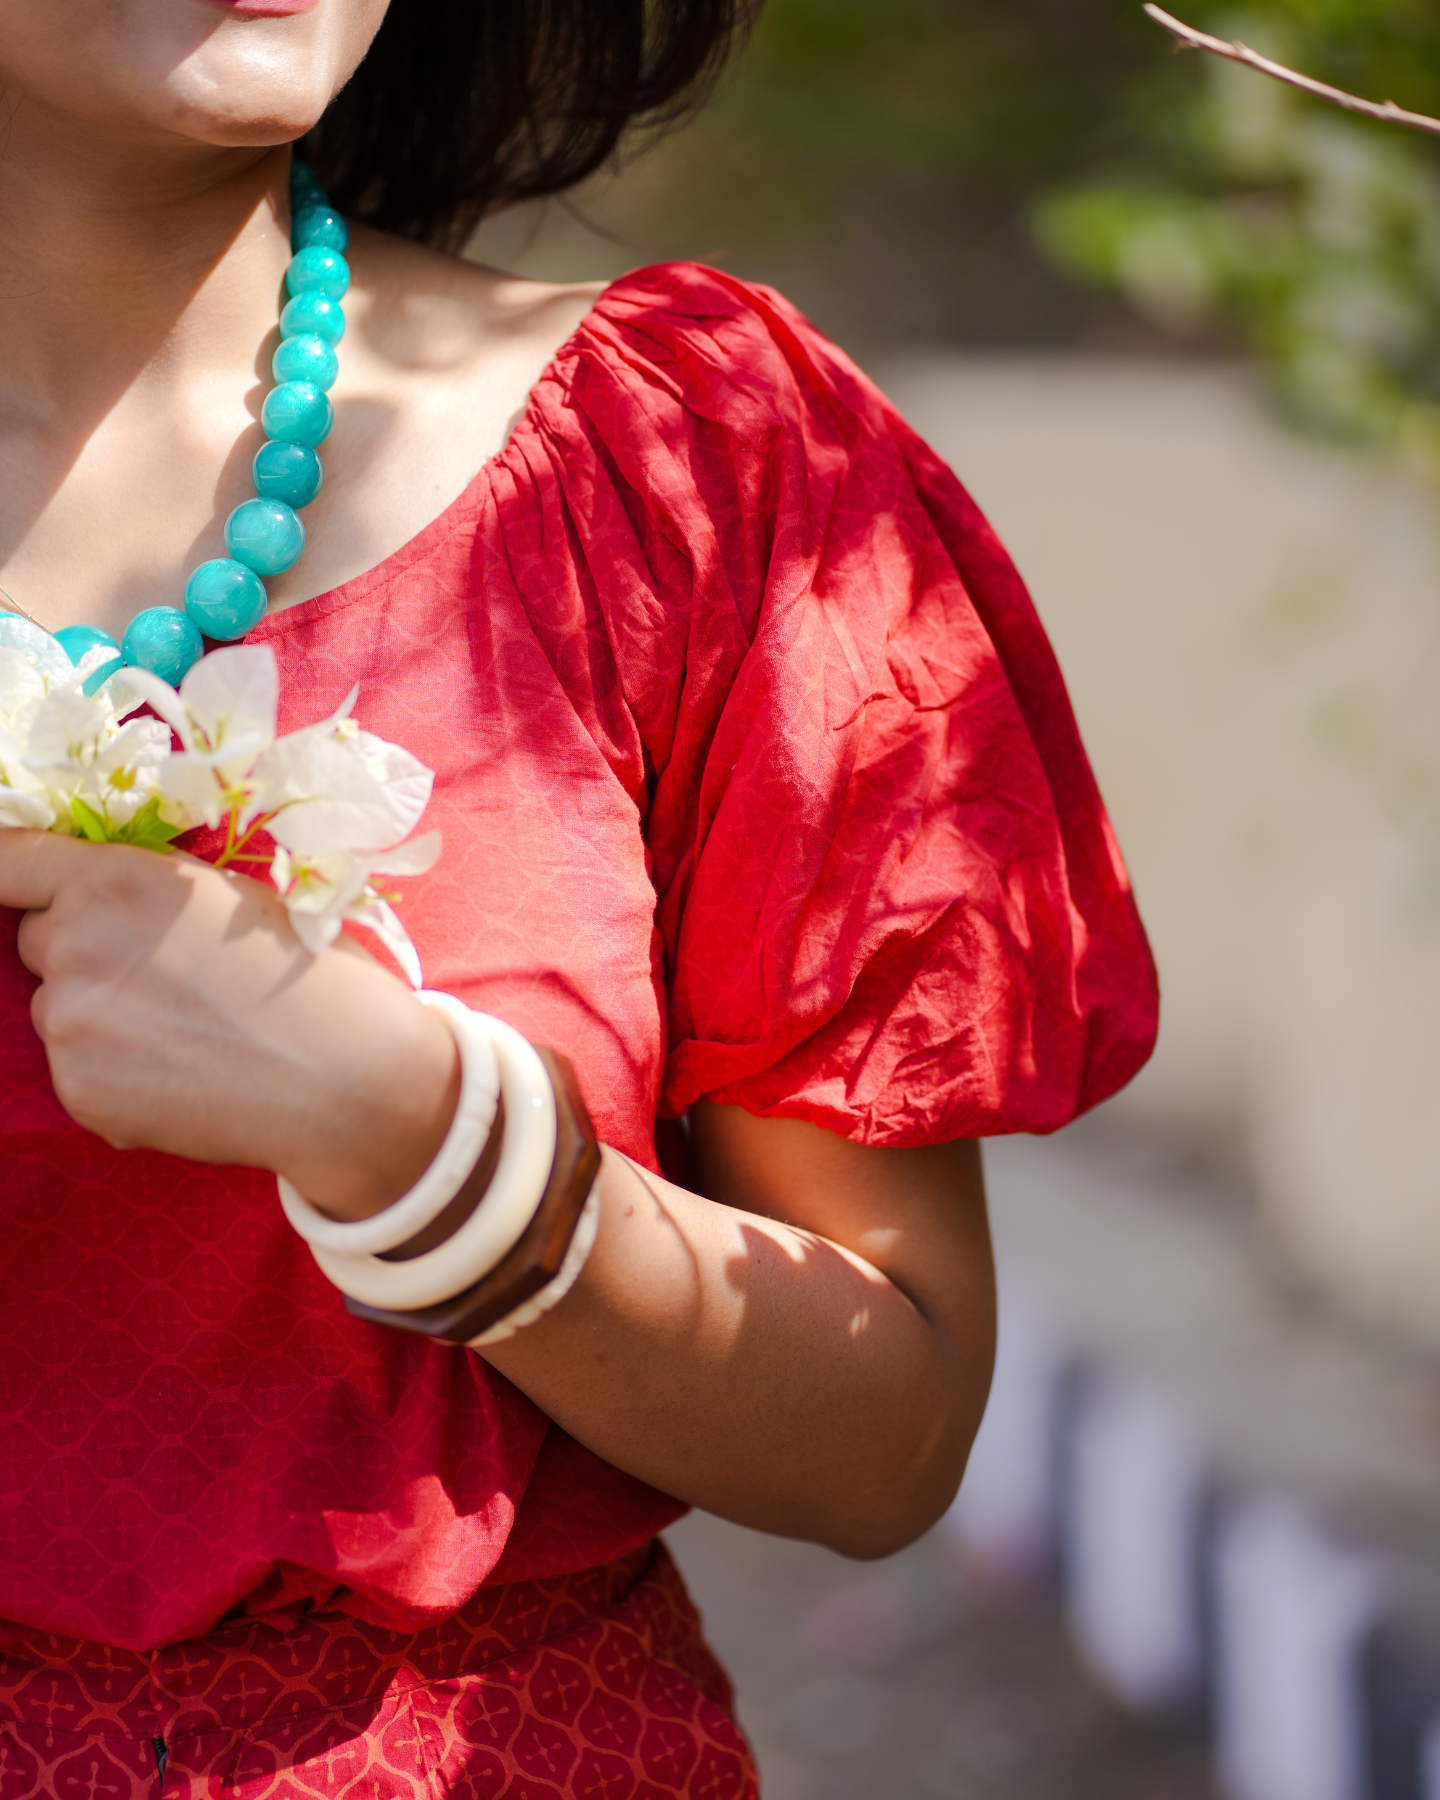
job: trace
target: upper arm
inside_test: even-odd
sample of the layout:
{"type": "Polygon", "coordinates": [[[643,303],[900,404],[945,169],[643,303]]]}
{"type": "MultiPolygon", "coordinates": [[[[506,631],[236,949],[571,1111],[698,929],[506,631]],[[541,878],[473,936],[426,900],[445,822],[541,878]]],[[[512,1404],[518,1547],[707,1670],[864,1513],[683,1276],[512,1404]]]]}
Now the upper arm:
{"type": "Polygon", "coordinates": [[[979,1143],[967,1140],[916,1148],[888,1148],[858,1144],[799,1120],[758,1117],[740,1108],[700,1100],[689,1113],[697,1186],[710,1199],[779,1220],[832,1242],[862,1259],[901,1292],[942,1341],[959,1379],[974,1390],[974,1423],[978,1424],[988,1387],[995,1342],[994,1276],[979,1143]]]}

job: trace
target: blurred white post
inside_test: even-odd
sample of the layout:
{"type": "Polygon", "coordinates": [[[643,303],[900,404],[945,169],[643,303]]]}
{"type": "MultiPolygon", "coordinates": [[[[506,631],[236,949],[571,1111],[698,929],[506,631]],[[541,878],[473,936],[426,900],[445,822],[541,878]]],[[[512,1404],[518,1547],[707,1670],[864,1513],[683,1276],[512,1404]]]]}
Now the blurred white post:
{"type": "Polygon", "coordinates": [[[1077,1406],[1070,1441],[1065,1599],[1071,1628],[1081,1653],[1111,1689],[1138,1711],[1164,1711],[1198,1697],[1204,1665],[1198,1598],[1199,1539],[1204,1471],[1199,1439],[1181,1405],[1154,1383],[1125,1373],[1103,1372],[1086,1383],[1077,1406]]]}
{"type": "Polygon", "coordinates": [[[1420,1789],[1424,1800],[1440,1800],[1440,1717],[1437,1717],[1426,1730],[1420,1746],[1420,1789]]]}
{"type": "Polygon", "coordinates": [[[1216,1632],[1216,1753],[1220,1780],[1233,1800],[1364,1800],[1362,1703],[1357,1662],[1361,1640],[1381,1609],[1383,1581],[1378,1561],[1330,1543],[1294,1506],[1274,1499],[1243,1503],[1229,1510],[1218,1527],[1215,1546],[1216,1632]]]}
{"type": "Polygon", "coordinates": [[[1053,1565],[1057,1540],[1055,1458],[1059,1395],[1067,1358],[1042,1300],[1002,1257],[1000,1265],[1000,1322],[995,1370],[988,1407],[970,1456],[963,1486],[942,1524],[984,1576],[1008,1584],[1035,1585],[1044,1579],[1053,1565]]]}

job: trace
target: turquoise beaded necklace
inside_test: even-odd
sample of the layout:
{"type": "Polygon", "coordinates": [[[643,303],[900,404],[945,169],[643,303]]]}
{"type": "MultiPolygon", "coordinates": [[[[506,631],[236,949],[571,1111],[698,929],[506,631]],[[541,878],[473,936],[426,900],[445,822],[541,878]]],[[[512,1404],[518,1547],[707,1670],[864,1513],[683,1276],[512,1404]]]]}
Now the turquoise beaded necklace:
{"type": "Polygon", "coordinates": [[[174,686],[205,653],[205,639],[231,641],[244,636],[265,613],[268,599],[262,577],[279,575],[293,566],[303,551],[306,531],[298,513],[320,493],[324,469],[317,451],[331,430],[334,409],[327,393],[339,372],[335,348],[346,327],[341,303],[351,280],[345,257],[349,231],[307,164],[294,160],[290,180],[292,257],[285,276],[289,299],[280,316],[281,342],[271,363],[276,383],[263,404],[261,418],[268,440],[253,459],[252,477],[256,495],[232,511],[223,530],[229,555],[200,564],[186,582],[182,607],[155,606],[137,613],[118,644],[110,634],[89,625],[65,626],[53,634],[75,664],[96,645],[110,646],[117,654],[85,683],[90,692],[124,665],[146,668],[174,686]]]}

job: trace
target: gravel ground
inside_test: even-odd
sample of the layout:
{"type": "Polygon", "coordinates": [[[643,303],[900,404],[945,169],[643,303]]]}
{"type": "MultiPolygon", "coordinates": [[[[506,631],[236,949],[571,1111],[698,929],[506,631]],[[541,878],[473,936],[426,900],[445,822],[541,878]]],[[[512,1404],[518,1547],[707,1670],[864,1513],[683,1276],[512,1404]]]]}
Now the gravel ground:
{"type": "Polygon", "coordinates": [[[741,1720],[759,1759],[764,1800],[1172,1800],[1214,1800],[1203,1748],[1196,1737],[1139,1723],[1119,1708],[1081,1669],[1054,1614],[978,1593],[965,1579],[949,1542],[940,1531],[883,1564],[856,1565],[817,1548],[769,1538],[694,1513],[666,1535],[706,1620],[707,1635],[736,1680],[741,1720]]]}

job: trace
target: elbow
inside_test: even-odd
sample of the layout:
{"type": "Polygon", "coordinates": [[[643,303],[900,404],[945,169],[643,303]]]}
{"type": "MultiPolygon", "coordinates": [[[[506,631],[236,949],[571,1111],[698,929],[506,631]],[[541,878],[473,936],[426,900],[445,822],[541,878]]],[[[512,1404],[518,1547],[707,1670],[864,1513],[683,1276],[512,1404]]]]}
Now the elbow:
{"type": "Polygon", "coordinates": [[[980,1408],[950,1428],[929,1453],[912,1459],[897,1459],[888,1469],[876,1471],[861,1488],[852,1488],[819,1539],[837,1553],[857,1561],[877,1561],[898,1553],[934,1527],[950,1508],[958,1494],[983,1409],[983,1398],[980,1408]]]}
{"type": "Polygon", "coordinates": [[[821,1541],[841,1555],[860,1561],[880,1560],[901,1551],[935,1526],[955,1502],[988,1401],[995,1354],[994,1316],[976,1322],[966,1343],[956,1345],[940,1383],[941,1393],[925,1421],[914,1420],[908,1442],[892,1440],[877,1457],[872,1450],[869,1467],[855,1466],[856,1479],[848,1483],[821,1541]]]}
{"type": "Polygon", "coordinates": [[[855,1561],[878,1561],[900,1552],[928,1532],[947,1512],[959,1491],[960,1473],[948,1481],[905,1489],[886,1497],[887,1501],[836,1519],[820,1541],[837,1553],[855,1561]]]}

